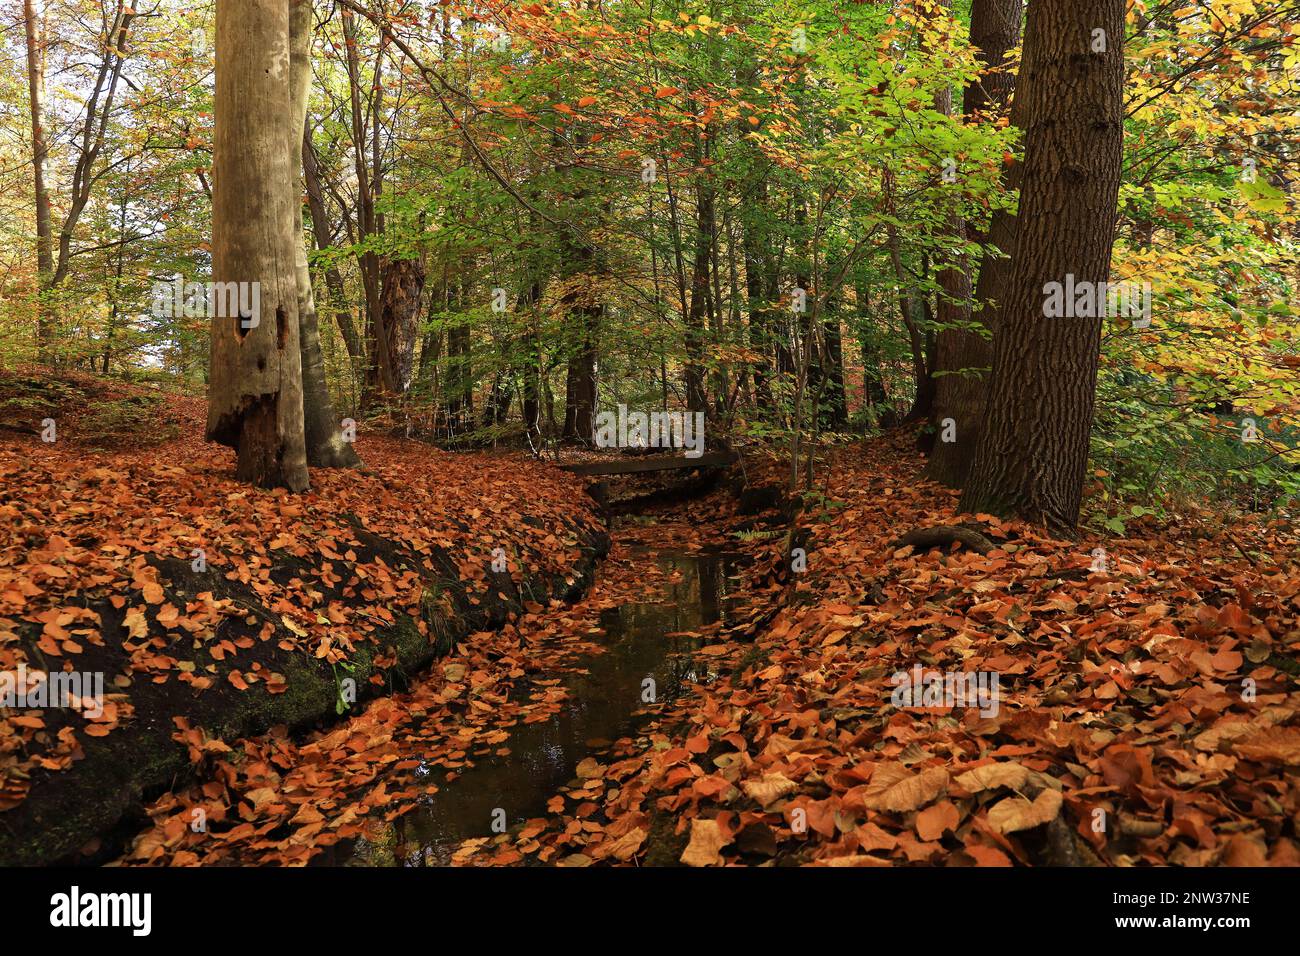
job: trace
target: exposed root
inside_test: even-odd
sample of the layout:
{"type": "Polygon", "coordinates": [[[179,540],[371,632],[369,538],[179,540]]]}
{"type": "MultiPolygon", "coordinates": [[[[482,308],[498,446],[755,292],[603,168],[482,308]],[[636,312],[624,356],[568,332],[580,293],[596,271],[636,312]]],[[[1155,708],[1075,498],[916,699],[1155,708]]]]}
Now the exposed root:
{"type": "Polygon", "coordinates": [[[958,542],[968,549],[983,555],[994,549],[996,545],[989,538],[977,531],[966,527],[946,525],[939,525],[934,527],[913,529],[894,542],[895,547],[912,546],[920,550],[949,545],[958,542]]]}

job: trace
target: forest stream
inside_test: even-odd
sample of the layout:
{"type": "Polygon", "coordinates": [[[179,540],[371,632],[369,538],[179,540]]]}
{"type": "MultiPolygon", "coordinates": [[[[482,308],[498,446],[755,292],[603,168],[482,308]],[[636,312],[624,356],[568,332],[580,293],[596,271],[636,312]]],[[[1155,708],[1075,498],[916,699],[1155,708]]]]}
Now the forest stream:
{"type": "Polygon", "coordinates": [[[569,693],[561,709],[547,720],[513,727],[506,755],[486,757],[406,815],[372,829],[371,836],[342,844],[315,861],[327,865],[399,866],[447,865],[458,846],[467,839],[487,837],[546,813],[547,799],[574,777],[580,761],[635,730],[643,703],[648,703],[653,679],[654,702],[672,702],[688,691],[691,682],[707,683],[714,675],[700,672],[690,658],[702,641],[687,634],[724,618],[735,584],[730,576],[737,558],[729,553],[671,550],[639,555],[644,561],[657,561],[670,582],[655,600],[626,604],[601,613],[604,653],[585,659],[586,672],[573,675],[563,683],[569,693]]]}

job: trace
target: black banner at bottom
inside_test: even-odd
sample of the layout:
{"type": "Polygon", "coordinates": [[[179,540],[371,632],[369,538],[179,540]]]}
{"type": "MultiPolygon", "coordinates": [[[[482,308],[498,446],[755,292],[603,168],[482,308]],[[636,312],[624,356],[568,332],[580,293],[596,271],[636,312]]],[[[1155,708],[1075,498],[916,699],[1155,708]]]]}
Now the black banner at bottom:
{"type": "Polygon", "coordinates": [[[11,918],[6,943],[42,937],[69,942],[113,942],[130,950],[138,944],[200,942],[268,948],[454,940],[471,931],[485,941],[558,939],[649,942],[657,934],[721,934],[730,944],[747,938],[762,941],[801,925],[809,940],[842,934],[875,944],[893,939],[912,942],[931,933],[937,942],[980,931],[1046,933],[1050,939],[1130,936],[1154,941],[1164,934],[1198,933],[1224,942],[1258,929],[1277,934],[1293,923],[1296,870],[1064,869],[568,869],[311,868],[307,869],[103,869],[1,870],[3,909],[11,918]]]}

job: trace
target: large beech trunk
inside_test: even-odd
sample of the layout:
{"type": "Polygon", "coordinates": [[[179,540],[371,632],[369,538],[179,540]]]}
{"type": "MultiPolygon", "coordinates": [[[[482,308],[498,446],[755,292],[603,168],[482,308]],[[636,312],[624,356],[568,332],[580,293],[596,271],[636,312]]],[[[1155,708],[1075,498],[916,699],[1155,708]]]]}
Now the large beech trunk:
{"type": "Polygon", "coordinates": [[[1047,317],[1044,313],[1045,285],[1074,276],[1077,283],[1102,283],[1108,278],[1120,179],[1123,130],[1123,62],[1124,0],[1035,0],[1028,8],[1024,52],[1012,121],[1026,133],[1016,239],[1005,303],[1000,311],[985,424],[961,508],[1020,517],[1066,532],[1077,524],[1088,457],[1102,321],[1096,317],[1047,317]],[[1104,31],[1105,51],[1097,50],[1098,30],[1104,31]]]}
{"type": "Polygon", "coordinates": [[[289,4],[282,0],[219,0],[217,9],[213,224],[213,280],[218,283],[259,283],[259,309],[212,309],[207,437],[237,450],[237,477],[261,487],[286,487],[297,492],[308,487],[304,426],[296,267],[295,196],[291,193],[287,143],[290,120],[289,4]]]}

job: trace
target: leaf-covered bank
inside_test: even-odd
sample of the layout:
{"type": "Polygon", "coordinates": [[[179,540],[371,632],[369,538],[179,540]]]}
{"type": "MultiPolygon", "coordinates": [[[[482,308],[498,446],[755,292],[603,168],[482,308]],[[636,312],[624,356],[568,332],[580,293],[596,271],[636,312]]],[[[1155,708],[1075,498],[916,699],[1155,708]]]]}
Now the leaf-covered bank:
{"type": "Polygon", "coordinates": [[[202,442],[200,403],[168,396],[161,404],[179,437],[129,450],[102,451],[77,441],[78,425],[103,405],[91,396],[92,382],[70,378],[51,402],[65,433],[55,442],[7,434],[0,450],[0,671],[40,676],[62,671],[104,675],[103,706],[77,699],[75,707],[11,710],[0,725],[0,862],[46,862],[70,857],[138,805],[187,774],[190,742],[201,752],[222,749],[221,739],[259,733],[278,725],[300,730],[363,698],[398,687],[451,645],[583,591],[608,541],[578,480],[521,456],[449,455],[417,443],[361,437],[369,468],[359,471],[316,471],[312,492],[299,496],[253,490],[235,483],[230,453],[202,442]]]}

